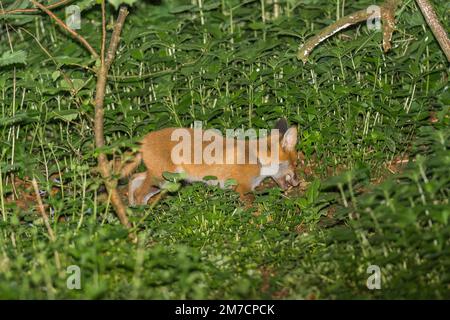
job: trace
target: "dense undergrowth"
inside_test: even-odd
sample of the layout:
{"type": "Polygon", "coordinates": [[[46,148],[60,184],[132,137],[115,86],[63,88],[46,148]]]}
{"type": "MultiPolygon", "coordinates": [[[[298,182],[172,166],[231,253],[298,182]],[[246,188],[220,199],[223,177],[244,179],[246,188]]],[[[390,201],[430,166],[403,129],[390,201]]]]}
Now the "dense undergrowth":
{"type": "MultiPolygon", "coordinates": [[[[365,25],[344,32],[313,51],[310,62],[304,65],[295,58],[298,46],[308,37],[340,16],[370,5],[372,1],[345,2],[320,0],[282,2],[280,16],[274,18],[272,5],[259,1],[204,1],[202,9],[181,1],[164,1],[160,6],[142,2],[132,9],[124,30],[122,43],[112,70],[108,89],[105,131],[109,154],[119,154],[149,131],[169,126],[191,126],[197,119],[210,128],[271,128],[275,120],[284,116],[299,127],[299,149],[305,155],[305,164],[298,169],[305,182],[302,190],[285,195],[276,187],[257,192],[254,208],[246,210],[234,192],[193,184],[164,199],[153,210],[146,207],[130,209],[130,217],[138,228],[139,244],[131,244],[104,196],[100,179],[92,170],[96,163],[92,127],[95,61],[78,44],[64,35],[46,16],[36,15],[1,21],[0,48],[4,65],[0,67],[0,213],[0,298],[320,298],[450,298],[450,262],[449,193],[450,181],[448,64],[413,1],[405,1],[399,12],[391,53],[382,53],[380,33],[369,31],[365,25]],[[57,240],[52,243],[37,211],[29,179],[36,175],[57,240]],[[82,289],[70,291],[66,286],[67,266],[80,266],[82,289]],[[366,285],[371,264],[381,269],[381,290],[369,290],[366,285]],[[15,63],[4,63],[12,48],[15,63]]],[[[78,1],[84,10],[81,33],[93,43],[100,43],[99,8],[89,6],[90,1],[78,1]]],[[[438,13],[448,31],[449,4],[433,1],[438,13]]]]}

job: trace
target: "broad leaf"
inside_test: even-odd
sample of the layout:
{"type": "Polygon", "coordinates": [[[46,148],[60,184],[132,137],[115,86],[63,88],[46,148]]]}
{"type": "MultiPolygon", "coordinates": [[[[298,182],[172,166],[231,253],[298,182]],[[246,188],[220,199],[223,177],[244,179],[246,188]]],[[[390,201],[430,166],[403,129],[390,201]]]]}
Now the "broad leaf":
{"type": "Polygon", "coordinates": [[[136,2],[138,1],[136,0],[108,0],[109,3],[114,6],[115,9],[118,9],[122,4],[126,4],[131,6],[132,5],[136,2]]]}
{"type": "Polygon", "coordinates": [[[18,50],[20,51],[10,52],[12,51],[7,51],[3,53],[0,59],[0,67],[2,66],[6,66],[14,64],[26,64],[26,58],[27,56],[25,51],[23,50],[18,50]]]}

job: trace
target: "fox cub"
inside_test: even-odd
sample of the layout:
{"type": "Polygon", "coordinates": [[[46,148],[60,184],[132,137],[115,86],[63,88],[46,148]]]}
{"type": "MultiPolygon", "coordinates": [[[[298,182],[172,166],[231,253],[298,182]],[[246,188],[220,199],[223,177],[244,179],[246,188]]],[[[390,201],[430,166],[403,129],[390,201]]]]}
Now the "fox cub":
{"type": "Polygon", "coordinates": [[[217,184],[224,188],[227,179],[234,179],[237,183],[235,190],[240,194],[241,199],[246,199],[246,194],[252,191],[267,177],[272,177],[282,190],[297,186],[299,182],[296,172],[298,156],[296,151],[297,137],[297,127],[289,127],[286,119],[280,119],[271,133],[258,139],[250,139],[241,140],[222,136],[214,130],[207,130],[180,128],[167,128],[152,132],[146,135],[140,143],[140,150],[135,155],[132,160],[124,165],[120,173],[122,178],[130,176],[143,161],[148,171],[132,175],[129,181],[128,196],[130,205],[144,205],[164,187],[165,180],[163,176],[163,172],[183,173],[184,179],[188,182],[203,181],[208,184],[217,184]],[[204,178],[212,176],[218,179],[205,181],[204,178]],[[177,137],[184,137],[182,147],[177,137]],[[209,141],[204,137],[209,136],[209,141]]]}

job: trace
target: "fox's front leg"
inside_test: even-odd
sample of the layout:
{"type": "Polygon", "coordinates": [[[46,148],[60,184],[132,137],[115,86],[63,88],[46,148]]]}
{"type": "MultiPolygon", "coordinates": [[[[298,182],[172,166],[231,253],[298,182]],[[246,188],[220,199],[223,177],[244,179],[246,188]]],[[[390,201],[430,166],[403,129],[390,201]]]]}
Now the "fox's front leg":
{"type": "Polygon", "coordinates": [[[130,206],[134,206],[136,205],[135,196],[135,192],[142,184],[146,177],[146,172],[141,172],[143,173],[138,173],[133,175],[129,180],[128,187],[128,202],[130,206]]]}
{"type": "Polygon", "coordinates": [[[150,198],[159,193],[160,191],[159,189],[153,186],[153,180],[151,175],[150,178],[148,172],[139,173],[134,175],[130,180],[128,193],[129,205],[133,206],[137,204],[138,205],[146,205],[150,198]]]}

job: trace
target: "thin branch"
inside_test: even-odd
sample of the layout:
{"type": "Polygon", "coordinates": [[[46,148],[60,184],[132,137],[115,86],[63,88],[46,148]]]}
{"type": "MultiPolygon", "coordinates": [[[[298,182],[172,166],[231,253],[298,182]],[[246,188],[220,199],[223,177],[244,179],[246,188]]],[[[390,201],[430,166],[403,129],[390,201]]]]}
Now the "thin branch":
{"type": "Polygon", "coordinates": [[[395,27],[395,14],[397,7],[401,4],[401,0],[386,0],[384,4],[381,7],[381,19],[383,23],[383,46],[384,52],[388,52],[391,48],[392,35],[394,31],[395,27]]]}
{"type": "Polygon", "coordinates": [[[323,29],[316,35],[308,39],[303,46],[300,47],[298,51],[297,58],[305,63],[313,49],[322,42],[336,33],[350,26],[366,21],[371,18],[381,18],[383,25],[383,47],[385,52],[391,48],[391,44],[390,44],[393,31],[395,27],[395,11],[397,7],[401,2],[401,0],[386,0],[380,7],[380,12],[371,12],[366,9],[361,10],[346,16],[340,19],[331,25],[323,29]]]}
{"type": "Polygon", "coordinates": [[[428,0],[416,0],[417,3],[426,21],[429,26],[447,58],[448,62],[450,62],[450,40],[445,30],[441,24],[436,14],[428,0]]]}
{"type": "MultiPolygon", "coordinates": [[[[38,12],[41,10],[34,8],[25,8],[27,9],[22,9],[0,10],[0,15],[12,14],[23,13],[33,13],[38,12]]],[[[62,0],[60,1],[49,5],[45,7],[48,9],[53,9],[57,8],[66,4],[75,1],[73,0],[62,0]]]]}
{"type": "MultiPolygon", "coordinates": [[[[40,194],[38,185],[35,177],[33,177],[32,182],[32,183],[38,204],[38,208],[40,213],[42,217],[51,241],[51,242],[55,242],[56,238],[52,229],[50,225],[48,217],[45,211],[45,209],[40,194]]],[[[55,248],[54,253],[55,261],[57,269],[60,270],[61,266],[59,254],[57,250],[55,248]]]]}
{"type": "MultiPolygon", "coordinates": [[[[119,11],[119,14],[114,27],[107,54],[97,73],[97,80],[95,100],[95,116],[94,123],[95,143],[97,148],[100,149],[105,145],[104,134],[104,100],[106,89],[107,78],[108,72],[115,56],[120,39],[120,35],[126,18],[128,14],[127,8],[122,6],[119,11]]],[[[117,190],[117,181],[112,176],[108,160],[106,154],[100,150],[98,157],[98,164],[99,170],[104,180],[110,196],[112,204],[121,222],[125,227],[130,228],[131,226],[126,213],[126,207],[122,201],[119,193],[117,190]]],[[[106,29],[103,25],[103,31],[106,32],[106,29]]],[[[103,24],[105,24],[105,20],[103,20],[103,24]]]]}
{"type": "Polygon", "coordinates": [[[101,53],[101,62],[103,65],[105,61],[105,57],[106,39],[106,7],[105,0],[102,0],[101,4],[102,20],[102,34],[101,53]]]}
{"type": "Polygon", "coordinates": [[[331,25],[324,28],[316,35],[308,39],[299,49],[297,54],[297,58],[305,63],[313,49],[323,41],[330,37],[336,33],[352,25],[360,22],[365,21],[369,18],[370,15],[365,8],[352,14],[346,16],[340,19],[331,25]]]}
{"type": "Polygon", "coordinates": [[[33,176],[32,183],[38,204],[38,208],[40,213],[42,217],[48,233],[51,241],[54,242],[56,241],[56,238],[50,225],[48,217],[45,211],[45,209],[40,194],[38,185],[36,180],[33,176]]]}
{"type": "Polygon", "coordinates": [[[128,11],[126,7],[121,7],[119,13],[118,17],[114,26],[114,27],[110,43],[107,54],[105,60],[105,64],[107,68],[108,71],[115,57],[118,45],[120,41],[120,35],[126,18],[128,14],[128,11]]]}
{"type": "Polygon", "coordinates": [[[88,42],[86,39],[76,32],[69,27],[60,19],[52,12],[44,6],[38,2],[34,0],[30,0],[33,4],[43,11],[53,19],[58,24],[65,30],[68,32],[76,39],[82,44],[83,44],[88,51],[96,58],[98,58],[98,54],[88,42]]]}

